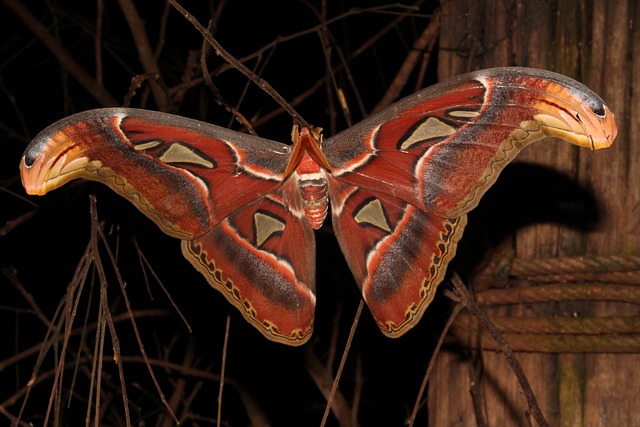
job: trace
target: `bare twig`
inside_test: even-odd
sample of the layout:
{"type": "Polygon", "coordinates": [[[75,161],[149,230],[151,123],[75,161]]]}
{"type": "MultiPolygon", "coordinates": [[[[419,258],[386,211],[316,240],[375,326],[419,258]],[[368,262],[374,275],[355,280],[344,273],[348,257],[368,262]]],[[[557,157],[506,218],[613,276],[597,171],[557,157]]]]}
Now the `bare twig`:
{"type": "Polygon", "coordinates": [[[434,365],[448,331],[456,318],[463,307],[464,306],[458,302],[455,306],[440,336],[437,344],[430,359],[427,370],[420,388],[410,417],[408,423],[409,427],[413,426],[419,409],[421,405],[422,397],[423,396],[434,365]]]}
{"type": "Polygon", "coordinates": [[[159,110],[162,111],[171,111],[171,100],[168,96],[168,92],[163,82],[162,75],[152,48],[145,30],[145,25],[136,8],[132,0],[119,0],[120,6],[127,21],[137,49],[140,62],[146,74],[155,76],[157,80],[149,79],[150,87],[159,110]]]}
{"type": "Polygon", "coordinates": [[[167,29],[167,24],[170,13],[171,8],[169,4],[165,2],[164,6],[160,21],[160,26],[158,35],[158,39],[154,53],[155,60],[158,61],[162,53],[165,44],[167,29]]]}
{"type": "Polygon", "coordinates": [[[67,51],[47,30],[31,13],[19,0],[4,0],[4,4],[12,10],[23,22],[42,42],[56,58],[60,63],[78,82],[83,87],[104,107],[113,107],[118,106],[118,102],[110,95],[104,86],[90,76],[75,60],[67,51]]]}
{"type": "MultiPolygon", "coordinates": [[[[425,0],[416,0],[413,5],[390,5],[382,7],[366,9],[352,9],[342,14],[328,20],[324,23],[318,25],[287,36],[281,36],[252,53],[237,60],[243,64],[262,56],[265,51],[271,50],[278,44],[317,32],[323,27],[347,18],[347,17],[368,12],[379,13],[384,13],[386,8],[393,7],[403,7],[409,10],[417,10],[425,0]]],[[[385,26],[355,49],[345,58],[341,58],[341,63],[333,68],[333,74],[346,68],[348,63],[370,49],[370,47],[395,28],[405,19],[409,16],[405,13],[399,13],[397,18],[385,26]]],[[[327,76],[326,74],[314,83],[306,90],[287,103],[295,108],[315,93],[326,84],[327,76]]],[[[266,123],[288,110],[281,108],[277,108],[252,121],[253,126],[257,127],[266,123]]],[[[172,94],[200,84],[205,77],[171,87],[169,91],[172,94]]],[[[233,67],[226,64],[211,73],[219,74],[233,67]]],[[[365,114],[365,107],[359,103],[361,113],[365,114]]],[[[348,73],[347,75],[353,86],[353,80],[348,73]]]]}
{"type": "MultiPolygon", "coordinates": [[[[91,247],[89,244],[81,261],[78,265],[73,279],[67,288],[67,292],[59,306],[59,311],[62,315],[57,322],[57,315],[51,323],[56,326],[49,328],[47,334],[51,333],[54,338],[59,337],[60,331],[64,325],[64,334],[62,337],[62,346],[55,370],[54,378],[50,397],[45,416],[45,420],[44,424],[47,425],[52,408],[57,411],[59,404],[59,400],[57,405],[53,406],[55,401],[60,398],[60,392],[63,374],[65,368],[67,351],[70,338],[70,331],[76,314],[80,295],[84,286],[86,275],[91,265],[90,259],[91,247]]],[[[39,359],[43,357],[49,351],[49,346],[43,346],[39,355],[39,359]]],[[[35,374],[41,368],[37,362],[32,379],[35,379],[35,374]]]]}
{"type": "MultiPolygon", "coordinates": [[[[245,128],[250,134],[256,135],[255,130],[249,120],[248,121],[239,110],[225,100],[218,88],[216,87],[211,78],[206,60],[207,54],[210,50],[210,45],[203,41],[202,49],[201,50],[200,63],[203,74],[205,84],[211,91],[215,97],[217,102],[228,110],[245,128]]],[[[211,31],[214,22],[210,22],[207,30],[211,31]]]]}
{"type": "Polygon", "coordinates": [[[228,346],[230,326],[231,319],[230,315],[227,315],[225,330],[225,334],[223,346],[221,367],[218,400],[217,426],[221,426],[222,400],[223,392],[226,366],[226,362],[228,346]]]}
{"type": "MultiPolygon", "coordinates": [[[[168,401],[170,406],[177,412],[184,399],[185,392],[187,387],[187,382],[185,377],[178,377],[172,384],[172,394],[168,401]]],[[[193,365],[195,356],[195,341],[191,338],[186,346],[186,350],[182,360],[182,366],[189,367],[193,365]]],[[[168,416],[161,417],[161,421],[156,424],[159,427],[171,427],[174,425],[174,421],[168,416]]],[[[184,417],[182,417],[182,421],[184,421],[184,417]]]]}
{"type": "MultiPolygon", "coordinates": [[[[133,312],[131,305],[126,292],[124,282],[117,268],[114,272],[121,289],[121,293],[127,310],[130,314],[130,319],[136,339],[138,343],[139,349],[144,359],[148,361],[148,357],[144,348],[142,341],[133,312]]],[[[172,408],[170,407],[153,371],[150,364],[147,364],[147,368],[161,400],[175,421],[179,422],[172,408]]],[[[112,251],[108,245],[104,246],[113,264],[116,265],[116,261],[112,251]]],[[[102,230],[97,230],[102,240],[106,241],[105,237],[102,230]]],[[[96,200],[92,200],[92,205],[93,206],[96,200]]],[[[91,195],[91,199],[95,199],[95,197],[91,195]]]]}
{"type": "MultiPolygon", "coordinates": [[[[340,390],[331,386],[336,384],[336,381],[310,348],[306,348],[305,355],[305,366],[307,371],[311,378],[327,401],[327,408],[332,411],[340,427],[350,427],[351,420],[350,409],[347,400],[340,390]]],[[[328,416],[326,408],[321,426],[324,426],[328,416]]]]}
{"type": "Polygon", "coordinates": [[[32,423],[28,423],[21,420],[17,417],[12,414],[2,405],[0,405],[0,414],[4,415],[7,418],[12,421],[12,426],[31,427],[34,425],[32,423]]]}
{"type": "MultiPolygon", "coordinates": [[[[141,266],[148,268],[152,275],[179,316],[191,334],[192,329],[190,324],[176,303],[160,278],[152,267],[150,263],[145,256],[141,249],[140,249],[136,239],[133,239],[133,242],[139,256],[141,262],[141,266]]],[[[145,273],[145,279],[146,277],[146,271],[145,273]]],[[[145,271],[143,267],[143,272],[145,271]]]]}
{"type": "MultiPolygon", "coordinates": [[[[180,364],[169,362],[164,360],[152,359],[145,359],[139,356],[123,356],[122,362],[127,363],[149,363],[153,366],[155,366],[196,378],[212,381],[220,381],[221,379],[219,375],[213,373],[208,370],[197,369],[180,364]]],[[[233,387],[238,394],[244,405],[251,426],[256,427],[267,427],[271,425],[265,412],[256,399],[237,381],[227,376],[225,379],[225,384],[233,387]]]]}
{"type": "MultiPolygon", "coordinates": [[[[341,58],[341,62],[333,70],[334,74],[346,68],[347,64],[367,51],[386,34],[398,26],[408,15],[404,14],[400,14],[397,18],[384,27],[351,52],[345,59],[341,58]]],[[[314,83],[306,90],[289,102],[294,107],[301,104],[304,100],[308,98],[325,85],[326,75],[314,83]]],[[[256,127],[268,122],[284,112],[280,109],[276,109],[265,114],[259,119],[253,122],[256,127]]],[[[328,25],[338,19],[343,19],[350,15],[366,11],[361,9],[357,10],[353,9],[337,17],[327,21],[325,25],[328,25]]],[[[426,0],[417,0],[414,4],[406,7],[409,9],[416,9],[426,0]]],[[[361,112],[365,115],[365,107],[359,102],[361,112]]],[[[239,59],[244,62],[250,57],[244,57],[239,59]]],[[[296,33],[295,36],[298,36],[306,32],[296,33]]],[[[284,37],[278,40],[281,41],[285,39],[284,37]]],[[[267,46],[266,44],[263,49],[267,46]]]]}
{"type": "Polygon", "coordinates": [[[389,105],[398,98],[401,91],[406,84],[412,71],[415,67],[422,54],[433,42],[438,36],[440,27],[440,21],[441,9],[437,8],[431,20],[418,39],[414,41],[413,45],[390,86],[378,103],[370,113],[373,114],[380,111],[389,105]]]}
{"type": "Polygon", "coordinates": [[[107,295],[107,291],[108,283],[99,253],[98,245],[99,243],[98,235],[101,234],[101,228],[98,220],[96,202],[95,197],[90,197],[90,203],[91,225],[91,238],[93,261],[96,267],[100,282],[100,309],[104,318],[104,323],[102,327],[100,345],[100,353],[95,355],[99,358],[98,383],[96,390],[96,402],[95,419],[96,427],[99,427],[99,406],[100,390],[99,383],[101,376],[102,368],[104,337],[104,328],[108,326],[111,337],[113,349],[120,380],[120,391],[122,395],[125,416],[125,420],[127,427],[131,425],[126,384],[122,367],[122,363],[119,362],[122,356],[120,352],[119,340],[115,328],[108,304],[107,295]]]}
{"type": "MultiPolygon", "coordinates": [[[[364,300],[361,299],[353,321],[341,360],[332,385],[331,390],[327,398],[327,403],[321,424],[321,427],[325,426],[328,418],[329,410],[331,409],[333,401],[337,391],[339,382],[342,374],[351,345],[364,305],[364,300]]],[[[348,419],[349,423],[351,422],[350,416],[348,419]]]]}
{"type": "Polygon", "coordinates": [[[27,290],[17,276],[17,272],[15,268],[9,267],[2,267],[2,273],[9,281],[20,293],[28,304],[30,305],[33,312],[48,328],[52,328],[53,326],[51,322],[43,312],[31,293],[27,290]]]}
{"type": "MultiPolygon", "coordinates": [[[[48,342],[43,340],[43,341],[37,344],[11,356],[4,360],[0,361],[0,372],[15,364],[39,352],[47,346],[48,342]]],[[[170,313],[165,310],[152,309],[150,310],[136,310],[134,314],[136,318],[168,316],[170,313]]],[[[86,332],[89,332],[97,328],[97,323],[92,323],[82,327],[74,329],[70,332],[70,336],[81,335],[86,332]]],[[[114,322],[121,322],[129,319],[129,313],[123,313],[113,316],[114,322]]],[[[64,339],[62,335],[56,337],[57,341],[64,339]]]]}
{"type": "Polygon", "coordinates": [[[458,275],[453,273],[451,281],[461,299],[462,303],[473,315],[477,317],[482,326],[490,333],[498,345],[515,374],[521,387],[527,401],[532,416],[541,427],[548,427],[549,425],[540,408],[534,393],[524,372],[508,342],[504,338],[486,315],[475,302],[464,284],[458,275]]]}
{"type": "Polygon", "coordinates": [[[219,56],[221,56],[224,60],[243,74],[253,82],[260,88],[271,96],[282,108],[290,114],[294,121],[304,127],[309,127],[309,125],[281,95],[268,83],[263,79],[252,72],[243,64],[227,52],[214,38],[209,31],[196,20],[190,13],[174,0],[168,0],[189,22],[191,22],[213,48],[219,56]]]}

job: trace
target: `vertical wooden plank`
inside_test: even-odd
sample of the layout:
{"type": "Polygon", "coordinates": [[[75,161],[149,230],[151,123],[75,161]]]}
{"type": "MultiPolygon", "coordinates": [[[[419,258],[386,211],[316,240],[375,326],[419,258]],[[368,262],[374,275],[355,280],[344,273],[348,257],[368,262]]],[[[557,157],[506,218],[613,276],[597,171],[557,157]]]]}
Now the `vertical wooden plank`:
{"type": "Polygon", "coordinates": [[[553,16],[551,8],[540,4],[545,2],[538,0],[529,1],[527,0],[517,0],[514,18],[512,23],[513,31],[513,44],[514,64],[531,67],[539,67],[543,64],[549,63],[552,51],[549,49],[529,49],[529,45],[538,46],[551,46],[551,42],[552,34],[549,30],[548,25],[553,16]],[[535,9],[536,13],[532,13],[535,9]]]}
{"type": "Polygon", "coordinates": [[[583,403],[585,400],[583,384],[584,375],[586,370],[584,360],[584,356],[579,354],[559,354],[557,361],[557,379],[559,392],[557,409],[558,413],[557,419],[559,427],[579,427],[584,425],[585,420],[583,414],[583,403]]]}
{"type": "Polygon", "coordinates": [[[637,239],[637,230],[630,229],[621,219],[631,219],[632,199],[627,191],[637,188],[636,179],[638,157],[628,151],[633,144],[626,144],[625,141],[634,141],[633,136],[629,134],[630,113],[628,106],[631,87],[630,34],[631,23],[630,8],[631,1],[623,0],[610,1],[604,0],[595,0],[594,4],[593,17],[593,49],[589,56],[594,65],[587,74],[588,84],[601,94],[612,107],[617,119],[619,130],[617,143],[602,153],[603,162],[595,162],[583,155],[581,159],[582,179],[600,198],[603,214],[610,218],[620,219],[615,221],[602,221],[595,232],[588,236],[588,249],[593,254],[609,254],[618,252],[637,251],[638,246],[629,244],[637,239]],[[602,67],[601,74],[595,70],[598,65],[602,67]]]}
{"type": "MultiPolygon", "coordinates": [[[[524,17],[534,17],[536,27],[524,25],[520,27],[520,42],[525,55],[540,51],[546,51],[545,55],[537,55],[535,61],[528,61],[529,66],[553,70],[572,77],[577,77],[574,64],[579,56],[578,49],[579,25],[566,25],[567,22],[576,23],[580,22],[577,15],[580,9],[577,0],[566,0],[557,2],[540,2],[525,5],[524,17]],[[529,37],[529,35],[545,32],[546,36],[529,37]]],[[[517,232],[516,243],[516,254],[522,258],[530,258],[552,256],[559,256],[563,253],[562,246],[569,252],[574,252],[577,248],[569,248],[560,236],[567,233],[571,235],[570,226],[551,222],[542,224],[530,224],[517,232]]],[[[577,148],[563,142],[548,140],[530,147],[522,152],[517,161],[540,166],[539,172],[544,174],[544,168],[549,168],[573,179],[575,179],[577,166],[575,159],[577,148]]],[[[568,242],[575,242],[575,237],[568,242]]]]}
{"type": "Polygon", "coordinates": [[[448,29],[440,33],[440,46],[445,49],[438,54],[439,77],[451,74],[451,70],[459,70],[464,73],[476,69],[475,58],[481,56],[484,50],[482,43],[482,31],[484,20],[484,9],[486,2],[449,1],[442,2],[442,8],[441,27],[448,29]]]}
{"type": "MultiPolygon", "coordinates": [[[[620,1],[595,0],[593,20],[595,29],[591,53],[592,63],[602,64],[603,73],[600,79],[595,72],[589,75],[590,83],[611,105],[615,112],[619,128],[618,143],[605,153],[605,165],[595,164],[584,157],[581,167],[586,181],[602,199],[603,215],[614,220],[602,222],[595,233],[588,236],[587,251],[596,254],[629,253],[636,254],[640,251],[639,237],[640,199],[640,153],[637,142],[640,137],[639,102],[632,94],[637,93],[640,82],[640,32],[636,24],[640,16],[640,8],[634,0],[620,1]]],[[[584,419],[593,425],[640,425],[640,413],[637,409],[640,375],[635,368],[640,362],[640,355],[635,354],[623,355],[602,354],[586,356],[584,419]]],[[[599,315],[639,315],[638,307],[613,303],[601,303],[594,307],[594,312],[599,315]]]]}
{"type": "Polygon", "coordinates": [[[621,116],[620,121],[629,125],[624,127],[623,137],[627,136],[627,140],[636,142],[627,144],[627,150],[629,161],[629,170],[627,188],[627,209],[630,214],[626,215],[627,219],[622,232],[626,237],[624,252],[631,253],[636,253],[640,247],[640,204],[640,185],[638,177],[640,176],[640,144],[636,143],[640,137],[640,98],[638,94],[640,90],[640,5],[636,2],[632,2],[632,13],[628,22],[630,28],[631,38],[629,53],[631,59],[629,69],[629,74],[627,80],[628,106],[629,112],[626,117],[621,116]]]}

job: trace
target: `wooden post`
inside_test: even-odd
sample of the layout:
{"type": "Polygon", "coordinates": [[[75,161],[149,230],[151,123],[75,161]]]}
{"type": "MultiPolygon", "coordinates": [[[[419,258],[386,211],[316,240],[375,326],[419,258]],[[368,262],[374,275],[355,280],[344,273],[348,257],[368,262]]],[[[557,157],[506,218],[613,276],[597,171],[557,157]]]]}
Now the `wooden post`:
{"type": "MultiPolygon", "coordinates": [[[[526,66],[557,71],[581,81],[603,97],[616,115],[619,131],[617,140],[610,149],[592,153],[554,140],[535,144],[524,151],[516,161],[535,173],[520,176],[514,171],[511,182],[499,183],[507,194],[523,196],[517,192],[530,191],[531,203],[543,207],[551,200],[572,215],[568,218],[540,217],[521,222],[515,220],[507,238],[492,243],[520,263],[544,258],[600,256],[601,270],[580,281],[582,285],[613,286],[617,280],[603,280],[607,257],[640,255],[640,50],[640,7],[632,0],[443,0],[438,74],[440,79],[478,69],[500,66],[526,66]],[[570,206],[562,206],[564,194],[559,189],[563,184],[573,185],[583,196],[567,200],[570,206]],[[536,180],[546,174],[554,176],[538,186],[536,180]]],[[[539,349],[531,342],[533,350],[517,353],[548,421],[553,426],[639,425],[640,355],[635,345],[604,354],[599,348],[556,351],[539,349]]],[[[456,336],[458,346],[440,354],[429,388],[429,426],[475,425],[504,426],[527,426],[526,403],[502,354],[491,351],[466,350],[461,338],[469,327],[456,336]]],[[[606,319],[615,318],[638,320],[639,305],[625,302],[622,294],[619,301],[573,301],[507,305],[486,307],[490,317],[546,319],[606,319]]],[[[504,203],[496,206],[495,219],[530,215],[515,204],[504,203]]],[[[514,280],[512,274],[508,280],[492,283],[491,287],[539,286],[539,282],[527,279],[514,280]]],[[[636,267],[629,267],[625,273],[631,286],[639,285],[636,267]]],[[[562,339],[570,344],[573,334],[563,332],[562,339]]],[[[480,204],[479,210],[491,213],[491,209],[480,204]]],[[[468,229],[475,227],[472,215],[468,229]]]]}

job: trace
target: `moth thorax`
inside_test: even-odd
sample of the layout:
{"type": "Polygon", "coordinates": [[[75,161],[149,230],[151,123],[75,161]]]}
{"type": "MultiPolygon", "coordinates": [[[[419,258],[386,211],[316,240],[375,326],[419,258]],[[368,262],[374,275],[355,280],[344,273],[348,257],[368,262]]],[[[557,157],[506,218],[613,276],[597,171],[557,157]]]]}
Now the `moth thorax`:
{"type": "Polygon", "coordinates": [[[309,223],[315,229],[319,229],[322,225],[326,217],[328,209],[327,183],[323,177],[315,178],[310,178],[302,176],[299,182],[299,186],[303,201],[304,212],[309,223]]]}

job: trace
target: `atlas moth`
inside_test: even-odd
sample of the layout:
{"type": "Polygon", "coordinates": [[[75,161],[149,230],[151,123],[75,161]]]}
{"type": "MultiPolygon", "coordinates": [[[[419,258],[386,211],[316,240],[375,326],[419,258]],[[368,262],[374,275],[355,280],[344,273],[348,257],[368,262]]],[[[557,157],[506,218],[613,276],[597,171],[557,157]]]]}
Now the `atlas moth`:
{"type": "Polygon", "coordinates": [[[467,216],[508,163],[528,144],[550,136],[561,138],[577,146],[598,149],[611,145],[617,132],[612,112],[596,94],[575,80],[552,72],[523,68],[496,68],[465,74],[430,87],[405,98],[360,123],[322,141],[319,129],[293,127],[292,146],[175,115],[129,108],[110,108],[87,111],[64,118],[42,131],[27,148],[20,164],[22,181],[27,193],[42,195],[74,179],[83,178],[104,183],[131,202],[170,236],[181,239],[183,256],[268,339],[290,345],[301,345],[311,337],[315,305],[315,249],[314,230],[321,226],[330,208],[333,230],[364,299],[382,332],[391,337],[402,336],[419,321],[444,277],[467,222],[467,216]]]}

